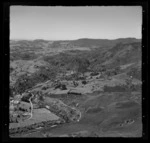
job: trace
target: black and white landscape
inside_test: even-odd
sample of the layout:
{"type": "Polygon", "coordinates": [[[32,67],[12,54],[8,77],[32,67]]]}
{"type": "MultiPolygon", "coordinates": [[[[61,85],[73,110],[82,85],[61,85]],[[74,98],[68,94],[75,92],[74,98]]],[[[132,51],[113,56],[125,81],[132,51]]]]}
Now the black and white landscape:
{"type": "Polygon", "coordinates": [[[24,6],[20,7],[15,6],[11,7],[10,20],[10,111],[9,137],[37,137],[41,138],[54,137],[142,137],[142,108],[141,103],[142,91],[141,70],[142,50],[140,32],[141,34],[141,7],[134,6],[130,7],[79,7],[69,7],[41,7],[28,7],[24,6]],[[124,19],[124,25],[120,22],[124,19]],[[69,19],[74,20],[70,23],[69,19]],[[60,20],[60,23],[56,23],[60,20]]]}

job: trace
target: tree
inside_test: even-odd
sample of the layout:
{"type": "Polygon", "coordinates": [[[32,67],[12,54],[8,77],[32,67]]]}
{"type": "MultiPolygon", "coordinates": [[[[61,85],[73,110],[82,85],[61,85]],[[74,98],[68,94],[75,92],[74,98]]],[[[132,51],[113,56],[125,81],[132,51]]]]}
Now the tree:
{"type": "Polygon", "coordinates": [[[79,67],[78,71],[84,75],[84,74],[87,70],[87,68],[88,68],[90,64],[88,60],[86,59],[82,59],[79,65],[79,67]]]}
{"type": "Polygon", "coordinates": [[[9,87],[9,96],[12,97],[14,96],[13,93],[14,92],[14,88],[13,87],[9,87]]]}
{"type": "Polygon", "coordinates": [[[10,73],[14,71],[14,68],[12,67],[10,67],[10,73]]]}
{"type": "Polygon", "coordinates": [[[72,69],[78,73],[80,73],[84,74],[87,70],[87,68],[88,68],[90,64],[89,60],[85,59],[86,58],[81,58],[77,56],[75,56],[72,60],[70,64],[71,64],[72,69]]]}
{"type": "Polygon", "coordinates": [[[115,75],[119,73],[120,71],[120,66],[116,67],[115,66],[115,70],[114,68],[115,75]]]}
{"type": "Polygon", "coordinates": [[[31,79],[31,77],[30,77],[25,74],[23,75],[21,75],[17,80],[14,86],[15,87],[15,91],[20,94],[24,92],[25,92],[25,90],[30,88],[34,86],[35,84],[31,79]]]}
{"type": "Polygon", "coordinates": [[[100,72],[105,72],[106,70],[106,69],[105,65],[101,65],[100,70],[100,72]]]}
{"type": "Polygon", "coordinates": [[[41,95],[40,94],[39,99],[40,101],[44,101],[44,97],[41,95]]]}
{"type": "Polygon", "coordinates": [[[37,74],[37,75],[41,77],[41,80],[45,81],[46,80],[54,80],[55,79],[57,74],[58,74],[59,70],[58,67],[54,66],[49,66],[45,67],[44,66],[40,67],[40,69],[37,74]]]}

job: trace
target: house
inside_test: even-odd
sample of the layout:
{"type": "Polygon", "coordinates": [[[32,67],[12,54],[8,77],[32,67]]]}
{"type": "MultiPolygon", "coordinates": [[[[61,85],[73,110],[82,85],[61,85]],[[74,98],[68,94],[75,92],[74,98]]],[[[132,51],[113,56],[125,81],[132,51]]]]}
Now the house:
{"type": "Polygon", "coordinates": [[[24,102],[23,101],[21,102],[20,103],[18,106],[19,109],[22,110],[29,112],[30,112],[30,107],[31,109],[30,103],[24,102]]]}
{"type": "Polygon", "coordinates": [[[67,71],[66,76],[67,76],[71,75],[75,73],[74,71],[70,70],[71,71],[67,71]]]}

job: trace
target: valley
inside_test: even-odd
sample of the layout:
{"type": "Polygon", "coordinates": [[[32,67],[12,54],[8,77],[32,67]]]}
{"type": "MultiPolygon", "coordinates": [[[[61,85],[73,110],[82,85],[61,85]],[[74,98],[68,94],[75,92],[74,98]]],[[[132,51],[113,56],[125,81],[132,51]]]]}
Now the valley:
{"type": "Polygon", "coordinates": [[[28,40],[10,40],[10,114],[10,120],[9,129],[10,137],[37,137],[41,138],[54,137],[142,137],[142,88],[141,65],[142,48],[140,39],[130,38],[122,38],[113,40],[101,39],[85,39],[58,41],[51,41],[39,39],[30,41],[28,40]]]}

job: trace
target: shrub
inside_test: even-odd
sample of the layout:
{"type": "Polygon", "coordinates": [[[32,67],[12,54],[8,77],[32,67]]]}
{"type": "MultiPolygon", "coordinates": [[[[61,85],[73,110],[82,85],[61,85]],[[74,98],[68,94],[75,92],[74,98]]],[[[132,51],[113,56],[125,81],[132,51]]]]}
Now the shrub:
{"type": "Polygon", "coordinates": [[[62,86],[61,84],[61,89],[64,90],[68,89],[65,87],[67,86],[63,84],[62,86]]]}
{"type": "Polygon", "coordinates": [[[39,99],[40,101],[44,101],[44,97],[41,95],[40,94],[39,99]]]}
{"type": "Polygon", "coordinates": [[[88,83],[84,80],[82,82],[82,84],[86,85],[84,84],[88,83]]]}
{"type": "Polygon", "coordinates": [[[93,72],[89,75],[94,76],[96,76],[100,74],[97,72],[93,72]]]}

